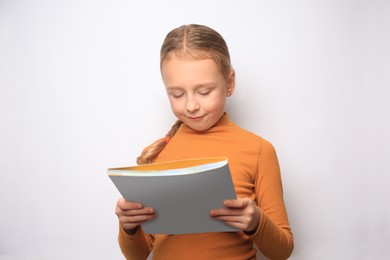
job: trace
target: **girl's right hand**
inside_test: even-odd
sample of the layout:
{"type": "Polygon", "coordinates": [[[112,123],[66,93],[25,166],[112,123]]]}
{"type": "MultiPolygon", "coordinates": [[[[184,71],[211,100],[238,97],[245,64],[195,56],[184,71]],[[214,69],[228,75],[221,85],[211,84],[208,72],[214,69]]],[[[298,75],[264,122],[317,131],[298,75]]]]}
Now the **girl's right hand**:
{"type": "Polygon", "coordinates": [[[145,207],[141,204],[137,202],[129,202],[122,198],[117,201],[116,210],[115,212],[118,217],[121,226],[125,229],[127,233],[131,234],[135,233],[138,226],[147,221],[155,217],[156,216],[153,208],[145,207]]]}

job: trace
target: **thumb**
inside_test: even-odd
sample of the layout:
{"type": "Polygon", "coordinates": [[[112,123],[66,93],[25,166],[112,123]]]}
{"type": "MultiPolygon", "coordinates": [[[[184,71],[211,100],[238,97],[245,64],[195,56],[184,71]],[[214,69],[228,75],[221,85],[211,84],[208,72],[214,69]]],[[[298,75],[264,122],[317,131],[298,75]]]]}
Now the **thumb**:
{"type": "Polygon", "coordinates": [[[224,203],[225,206],[235,208],[244,208],[248,206],[253,201],[249,198],[239,198],[235,200],[225,200],[224,203]]]}

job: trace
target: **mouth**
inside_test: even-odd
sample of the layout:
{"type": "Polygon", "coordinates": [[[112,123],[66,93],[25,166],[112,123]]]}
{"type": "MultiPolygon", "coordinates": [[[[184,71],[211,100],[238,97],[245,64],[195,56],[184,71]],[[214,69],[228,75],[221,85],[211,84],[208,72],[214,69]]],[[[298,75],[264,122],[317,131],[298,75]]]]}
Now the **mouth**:
{"type": "Polygon", "coordinates": [[[192,116],[188,116],[189,119],[192,120],[197,121],[202,119],[202,117],[203,119],[205,115],[201,116],[193,117],[192,116]]]}

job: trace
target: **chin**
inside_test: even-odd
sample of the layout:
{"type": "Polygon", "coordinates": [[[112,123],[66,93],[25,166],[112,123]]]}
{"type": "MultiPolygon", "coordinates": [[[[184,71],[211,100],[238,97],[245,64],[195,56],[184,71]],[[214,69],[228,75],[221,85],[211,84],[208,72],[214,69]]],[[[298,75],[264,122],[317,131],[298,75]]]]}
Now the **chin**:
{"type": "Polygon", "coordinates": [[[208,130],[208,129],[212,127],[210,126],[202,126],[190,124],[186,124],[187,126],[196,131],[199,131],[200,132],[208,130]]]}

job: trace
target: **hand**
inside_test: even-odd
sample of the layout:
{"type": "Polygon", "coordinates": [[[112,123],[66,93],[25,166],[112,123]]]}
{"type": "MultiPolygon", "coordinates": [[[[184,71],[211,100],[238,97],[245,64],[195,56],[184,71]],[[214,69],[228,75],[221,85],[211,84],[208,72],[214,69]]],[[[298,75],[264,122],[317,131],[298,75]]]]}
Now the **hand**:
{"type": "Polygon", "coordinates": [[[256,205],[254,201],[249,198],[240,198],[235,200],[226,200],[223,202],[226,208],[215,209],[210,212],[211,216],[215,218],[223,221],[229,225],[240,229],[246,232],[250,232],[257,229],[260,222],[260,210],[256,205]]]}
{"type": "Polygon", "coordinates": [[[129,233],[135,233],[137,227],[143,223],[155,217],[156,215],[153,208],[145,207],[141,204],[137,202],[129,202],[122,198],[117,201],[117,203],[115,212],[118,217],[120,223],[123,228],[129,233]]]}

